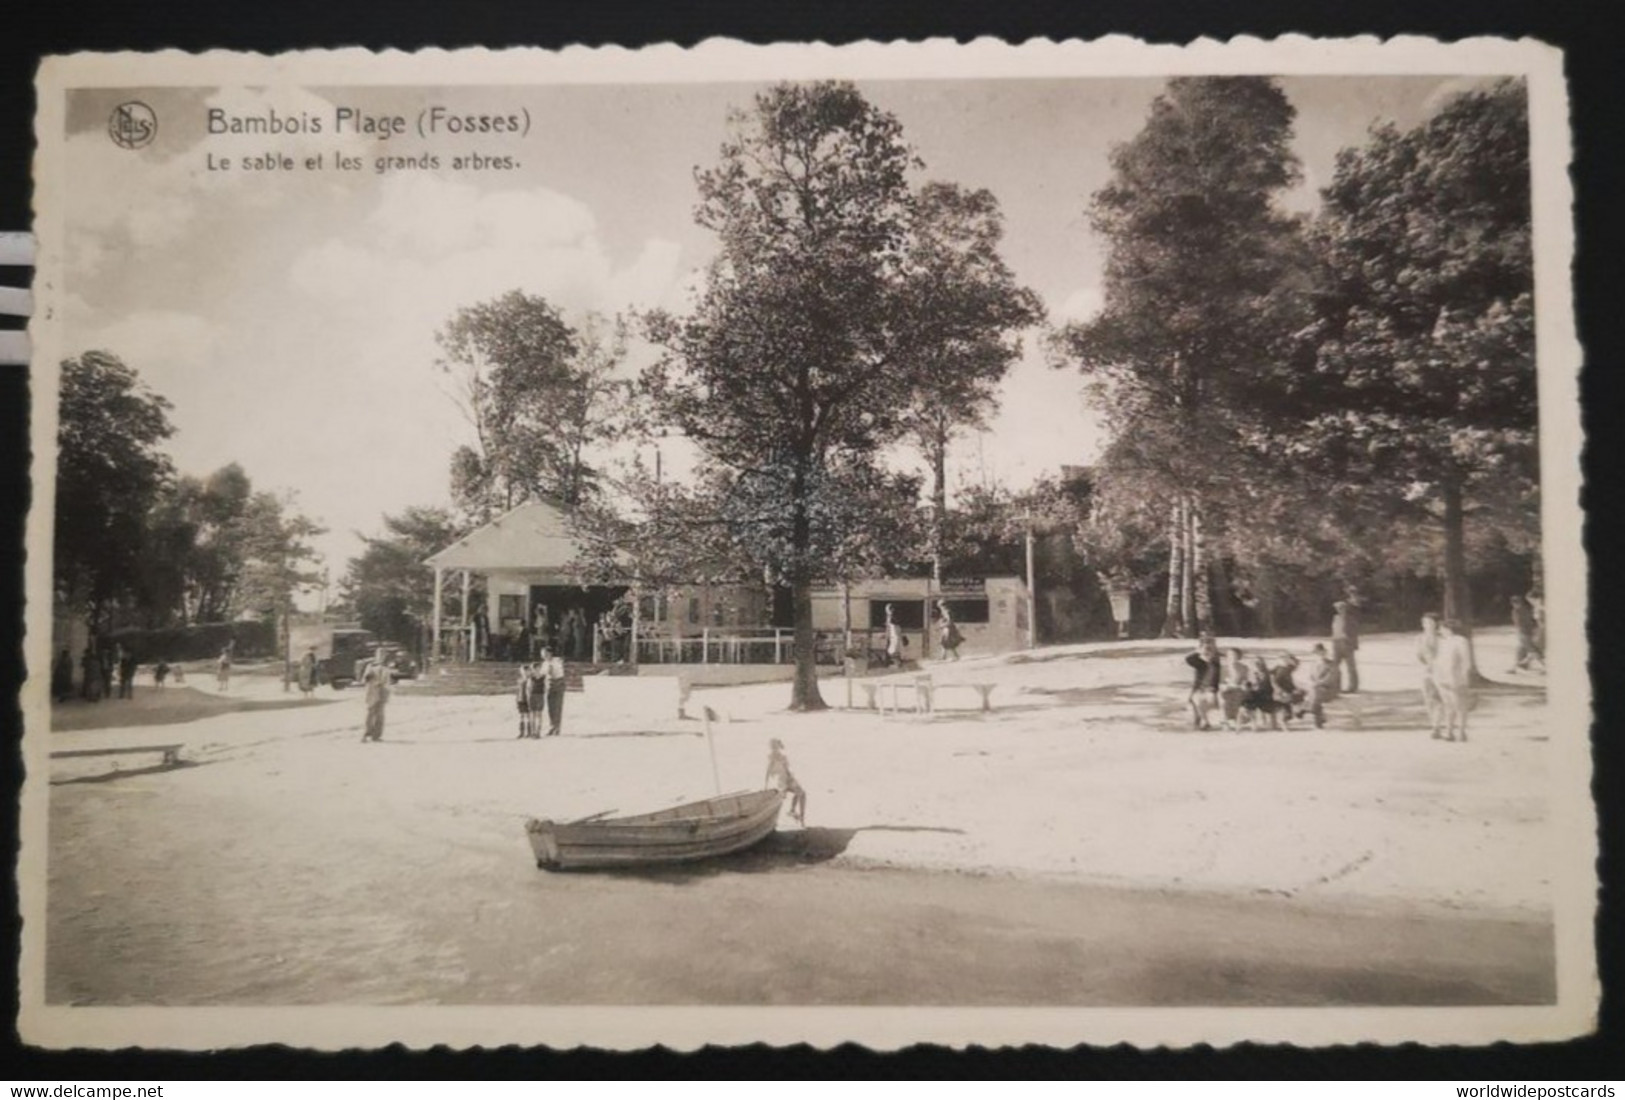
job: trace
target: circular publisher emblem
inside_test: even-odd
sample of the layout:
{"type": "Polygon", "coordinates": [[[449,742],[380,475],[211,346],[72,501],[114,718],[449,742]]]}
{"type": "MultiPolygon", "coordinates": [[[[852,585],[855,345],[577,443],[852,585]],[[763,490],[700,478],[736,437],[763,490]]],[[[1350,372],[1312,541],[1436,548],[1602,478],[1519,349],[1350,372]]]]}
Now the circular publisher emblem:
{"type": "Polygon", "coordinates": [[[155,138],[158,122],[152,109],[140,101],[128,101],[116,107],[109,119],[108,128],[109,134],[114,143],[125,149],[137,149],[147,145],[155,138]]]}

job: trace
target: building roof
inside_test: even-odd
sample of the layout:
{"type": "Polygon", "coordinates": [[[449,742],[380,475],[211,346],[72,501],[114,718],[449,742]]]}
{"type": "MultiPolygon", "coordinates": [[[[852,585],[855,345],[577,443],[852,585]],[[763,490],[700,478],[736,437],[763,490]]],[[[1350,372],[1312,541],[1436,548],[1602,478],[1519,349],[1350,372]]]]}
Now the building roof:
{"type": "Polygon", "coordinates": [[[577,561],[580,544],[573,534],[568,516],[555,505],[541,501],[532,501],[520,505],[427,558],[425,564],[432,567],[487,572],[496,570],[563,571],[577,561]]]}

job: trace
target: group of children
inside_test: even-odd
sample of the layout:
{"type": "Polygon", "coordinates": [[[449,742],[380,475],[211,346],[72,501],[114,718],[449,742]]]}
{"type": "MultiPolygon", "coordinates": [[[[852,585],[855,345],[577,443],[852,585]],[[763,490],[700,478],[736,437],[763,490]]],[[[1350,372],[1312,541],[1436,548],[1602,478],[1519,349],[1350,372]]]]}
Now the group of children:
{"type": "Polygon", "coordinates": [[[1290,653],[1283,653],[1273,666],[1260,654],[1247,659],[1239,648],[1228,648],[1222,656],[1213,637],[1203,636],[1196,652],[1187,656],[1186,662],[1193,670],[1193,682],[1188,701],[1195,729],[1212,730],[1215,716],[1225,729],[1286,729],[1292,720],[1311,717],[1317,729],[1325,725],[1324,705],[1337,694],[1338,673],[1323,644],[1317,644],[1304,687],[1300,688],[1296,679],[1299,663],[1290,653]]]}
{"type": "MultiPolygon", "coordinates": [[[[1324,643],[1314,644],[1312,661],[1301,688],[1296,678],[1300,663],[1289,653],[1282,653],[1273,666],[1260,654],[1247,659],[1239,648],[1229,648],[1221,655],[1214,638],[1205,635],[1185,661],[1194,673],[1188,703],[1195,729],[1212,730],[1215,714],[1225,729],[1285,729],[1292,720],[1311,717],[1317,730],[1325,725],[1325,705],[1340,694],[1339,665],[1324,643]]],[[[1467,716],[1473,707],[1471,649],[1459,624],[1430,612],[1423,616],[1415,654],[1422,667],[1422,696],[1434,739],[1467,741],[1467,716]]],[[[1358,690],[1352,681],[1347,690],[1358,690]]]]}
{"type": "Polygon", "coordinates": [[[520,666],[517,677],[516,700],[519,723],[518,739],[541,738],[544,715],[547,722],[546,736],[558,736],[561,730],[566,674],[564,660],[545,645],[540,651],[540,659],[520,666]]]}

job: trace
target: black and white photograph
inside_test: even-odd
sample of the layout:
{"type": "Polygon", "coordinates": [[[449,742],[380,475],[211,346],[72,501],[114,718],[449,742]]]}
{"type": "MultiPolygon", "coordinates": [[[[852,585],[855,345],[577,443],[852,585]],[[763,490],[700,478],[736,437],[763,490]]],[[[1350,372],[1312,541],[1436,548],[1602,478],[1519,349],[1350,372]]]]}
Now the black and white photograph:
{"type": "Polygon", "coordinates": [[[22,850],[22,1038],[45,1047],[740,1043],[1486,1042],[1567,1039],[1594,1026],[1596,888],[1568,139],[1561,53],[1533,42],[1234,42],[1159,49],[1123,41],[379,54],[87,54],[48,59],[39,77],[33,423],[22,850]]]}

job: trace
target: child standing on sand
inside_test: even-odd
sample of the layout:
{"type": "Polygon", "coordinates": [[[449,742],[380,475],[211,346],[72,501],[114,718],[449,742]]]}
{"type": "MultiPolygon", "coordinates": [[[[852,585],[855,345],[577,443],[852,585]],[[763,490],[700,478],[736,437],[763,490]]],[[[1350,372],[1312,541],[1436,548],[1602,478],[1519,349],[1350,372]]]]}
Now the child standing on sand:
{"type": "Polygon", "coordinates": [[[787,793],[791,796],[790,814],[803,827],[805,823],[806,794],[795,778],[790,770],[782,741],[776,738],[770,741],[770,752],[764,786],[787,793]]]}

